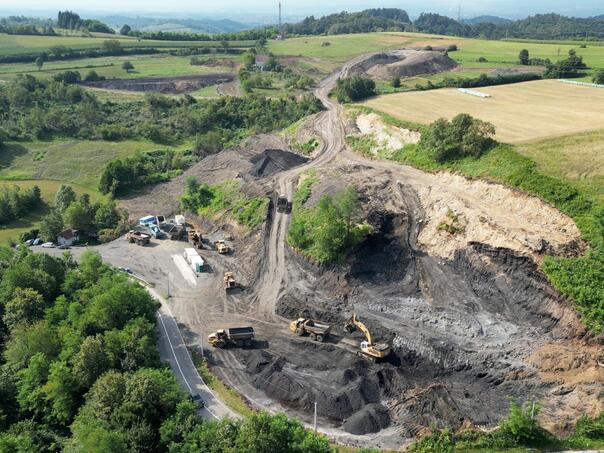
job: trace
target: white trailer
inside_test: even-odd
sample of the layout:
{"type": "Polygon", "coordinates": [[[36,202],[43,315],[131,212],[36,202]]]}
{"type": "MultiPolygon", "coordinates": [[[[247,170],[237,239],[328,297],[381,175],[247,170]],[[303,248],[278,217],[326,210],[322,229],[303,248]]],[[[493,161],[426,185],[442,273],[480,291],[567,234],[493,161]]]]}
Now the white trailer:
{"type": "Polygon", "coordinates": [[[183,256],[186,261],[192,268],[196,272],[204,272],[205,263],[203,259],[199,255],[196,249],[192,248],[186,248],[184,251],[183,256]]]}

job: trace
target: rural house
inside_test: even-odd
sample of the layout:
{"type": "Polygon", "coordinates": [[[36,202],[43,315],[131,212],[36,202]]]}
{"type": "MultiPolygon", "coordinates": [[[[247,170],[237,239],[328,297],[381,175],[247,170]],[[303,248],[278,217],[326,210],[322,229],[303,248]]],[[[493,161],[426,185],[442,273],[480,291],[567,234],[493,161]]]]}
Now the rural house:
{"type": "Polygon", "coordinates": [[[71,246],[75,242],[79,240],[79,234],[78,230],[70,229],[66,229],[57,236],[57,244],[62,245],[71,246]]]}

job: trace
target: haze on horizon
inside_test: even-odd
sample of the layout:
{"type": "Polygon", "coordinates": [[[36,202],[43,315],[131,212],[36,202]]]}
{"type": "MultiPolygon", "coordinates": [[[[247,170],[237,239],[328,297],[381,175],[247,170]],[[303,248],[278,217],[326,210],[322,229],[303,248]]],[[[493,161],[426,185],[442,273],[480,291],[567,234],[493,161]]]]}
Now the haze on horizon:
{"type": "MultiPolygon", "coordinates": [[[[480,15],[494,15],[510,18],[518,18],[533,14],[553,12],[566,15],[583,17],[604,14],[604,4],[594,0],[576,0],[572,2],[565,0],[428,0],[417,2],[406,0],[332,0],[328,2],[321,0],[282,0],[285,16],[322,15],[342,11],[358,11],[366,8],[385,7],[395,7],[407,10],[413,17],[422,12],[435,12],[456,17],[460,6],[462,18],[480,15]]],[[[94,0],[86,2],[79,0],[1,0],[0,5],[0,15],[5,13],[30,15],[49,16],[55,11],[69,9],[80,13],[138,15],[161,13],[168,17],[172,13],[181,15],[185,13],[195,17],[206,16],[235,17],[276,14],[278,0],[223,0],[219,2],[192,0],[180,0],[176,2],[167,2],[156,0],[94,0]]]]}

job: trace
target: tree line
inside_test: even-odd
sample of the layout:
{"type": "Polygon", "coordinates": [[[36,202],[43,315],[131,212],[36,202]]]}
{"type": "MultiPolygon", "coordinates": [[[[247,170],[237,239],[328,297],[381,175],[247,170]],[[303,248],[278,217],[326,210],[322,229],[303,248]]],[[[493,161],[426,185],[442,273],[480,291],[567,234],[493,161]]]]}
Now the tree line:
{"type": "Polygon", "coordinates": [[[85,30],[90,32],[94,32],[114,34],[114,30],[105,24],[97,20],[91,19],[82,19],[78,14],[71,11],[59,11],[57,17],[57,22],[56,20],[57,27],[72,30],[85,30]]]}
{"type": "Polygon", "coordinates": [[[10,187],[0,187],[0,225],[6,224],[22,217],[29,212],[39,210],[43,205],[40,188],[36,185],[29,189],[23,190],[18,186],[10,187]]]}
{"type": "Polygon", "coordinates": [[[41,80],[29,75],[19,75],[11,83],[0,86],[0,134],[12,140],[59,137],[90,139],[119,140],[129,138],[144,138],[160,143],[170,143],[214,131],[229,138],[282,128],[305,116],[321,109],[321,103],[311,94],[274,99],[253,95],[242,97],[227,97],[198,101],[191,96],[175,99],[157,94],[147,94],[143,100],[121,103],[102,102],[76,84],[69,84],[75,76],[63,74],[51,81],[41,80]]]}

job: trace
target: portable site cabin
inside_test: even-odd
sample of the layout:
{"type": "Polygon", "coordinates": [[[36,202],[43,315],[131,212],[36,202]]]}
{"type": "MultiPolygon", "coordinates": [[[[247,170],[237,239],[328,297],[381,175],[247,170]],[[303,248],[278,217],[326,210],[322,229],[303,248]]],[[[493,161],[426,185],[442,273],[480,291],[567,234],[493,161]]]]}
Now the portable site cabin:
{"type": "Polygon", "coordinates": [[[196,249],[192,248],[186,248],[184,251],[183,256],[187,262],[193,269],[196,272],[203,272],[205,264],[204,260],[199,256],[196,249]]]}
{"type": "Polygon", "coordinates": [[[178,225],[184,225],[185,223],[185,217],[182,215],[175,215],[174,219],[177,226],[178,225]]]}
{"type": "Polygon", "coordinates": [[[154,224],[156,221],[156,220],[155,216],[149,215],[147,216],[141,217],[139,220],[139,225],[146,226],[150,224],[154,224]]]}

